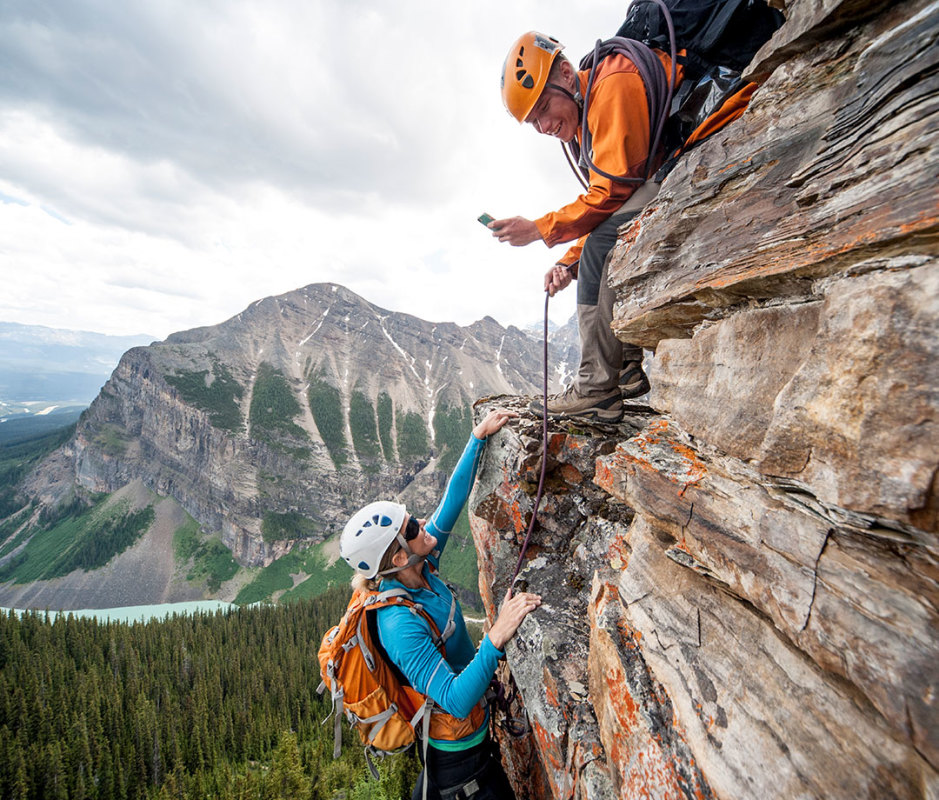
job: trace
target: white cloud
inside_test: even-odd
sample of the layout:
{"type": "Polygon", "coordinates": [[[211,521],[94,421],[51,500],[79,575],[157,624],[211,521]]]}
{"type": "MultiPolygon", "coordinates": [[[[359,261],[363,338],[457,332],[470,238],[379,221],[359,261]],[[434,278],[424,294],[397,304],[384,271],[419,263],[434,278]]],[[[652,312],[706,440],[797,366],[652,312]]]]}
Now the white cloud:
{"type": "MultiPolygon", "coordinates": [[[[382,307],[465,324],[489,314],[506,325],[536,322],[543,310],[542,275],[562,250],[500,246],[475,220],[478,214],[539,216],[571,199],[579,191],[557,144],[520,127],[501,108],[497,83],[506,49],[519,32],[535,27],[561,37],[576,60],[598,38],[613,34],[625,10],[601,2],[436,3],[414,0],[398,3],[280,0],[132,1],[110,5],[84,1],[37,3],[13,0],[0,9],[0,262],[3,278],[0,319],[113,333],[148,333],[162,337],[175,330],[219,323],[258,299],[324,280],[343,284],[382,307]]],[[[552,318],[564,321],[574,310],[573,288],[552,302],[552,318]]]]}

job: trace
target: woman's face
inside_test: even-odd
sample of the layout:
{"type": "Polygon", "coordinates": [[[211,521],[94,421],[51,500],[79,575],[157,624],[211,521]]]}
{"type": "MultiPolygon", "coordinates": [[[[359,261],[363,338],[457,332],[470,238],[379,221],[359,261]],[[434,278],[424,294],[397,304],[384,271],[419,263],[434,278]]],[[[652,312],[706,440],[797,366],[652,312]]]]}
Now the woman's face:
{"type": "Polygon", "coordinates": [[[437,539],[426,531],[425,527],[427,520],[424,518],[417,518],[411,515],[406,519],[401,532],[405,537],[412,552],[417,555],[422,556],[429,555],[435,548],[437,543],[437,539]],[[413,532],[413,523],[409,524],[412,519],[418,524],[419,530],[412,538],[408,538],[409,533],[408,529],[410,526],[413,532]]]}

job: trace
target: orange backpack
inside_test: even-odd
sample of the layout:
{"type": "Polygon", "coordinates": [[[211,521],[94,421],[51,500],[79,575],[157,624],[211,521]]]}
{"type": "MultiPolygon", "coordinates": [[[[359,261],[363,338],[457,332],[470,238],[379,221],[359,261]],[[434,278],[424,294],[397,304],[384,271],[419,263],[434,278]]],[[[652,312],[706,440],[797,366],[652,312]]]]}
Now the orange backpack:
{"type": "Polygon", "coordinates": [[[351,726],[357,730],[366,749],[367,760],[374,777],[378,777],[370,755],[382,756],[403,750],[417,740],[416,727],[423,721],[423,742],[425,749],[429,737],[450,740],[459,739],[476,731],[485,721],[485,709],[480,703],[466,719],[459,719],[435,707],[432,700],[404,683],[402,674],[388,661],[378,639],[375,611],[393,605],[404,605],[427,622],[435,645],[445,658],[445,643],[454,630],[455,598],[451,601],[450,617],[442,636],[431,617],[402,589],[398,588],[385,591],[357,591],[353,596],[341,621],[324,635],[318,654],[322,678],[319,691],[331,690],[334,720],[334,759],[341,753],[341,719],[344,713],[351,726]]]}

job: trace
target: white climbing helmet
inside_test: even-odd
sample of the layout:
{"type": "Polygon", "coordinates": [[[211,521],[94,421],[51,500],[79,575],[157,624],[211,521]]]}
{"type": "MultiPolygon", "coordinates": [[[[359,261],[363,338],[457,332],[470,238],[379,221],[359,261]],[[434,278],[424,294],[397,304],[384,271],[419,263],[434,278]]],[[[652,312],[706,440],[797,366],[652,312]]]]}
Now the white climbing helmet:
{"type": "Polygon", "coordinates": [[[368,578],[375,578],[381,561],[391,542],[397,538],[402,525],[407,517],[406,506],[388,501],[376,501],[367,505],[354,514],[346,524],[340,539],[340,553],[343,559],[357,572],[368,578]]]}

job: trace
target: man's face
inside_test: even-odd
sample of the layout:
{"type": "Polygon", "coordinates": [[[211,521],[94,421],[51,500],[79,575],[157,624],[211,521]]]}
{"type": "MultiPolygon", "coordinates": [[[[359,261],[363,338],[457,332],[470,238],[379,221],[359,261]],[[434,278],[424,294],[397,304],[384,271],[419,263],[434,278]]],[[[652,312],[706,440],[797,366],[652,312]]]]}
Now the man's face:
{"type": "Polygon", "coordinates": [[[556,137],[565,142],[570,142],[575,136],[579,123],[579,109],[576,103],[560,91],[547,87],[530,113],[526,118],[524,122],[531,124],[539,133],[556,137]]]}

